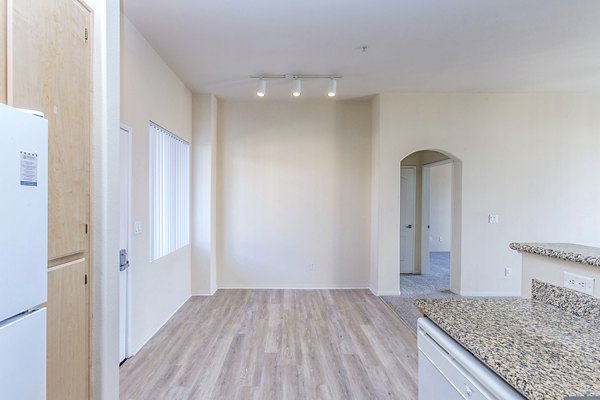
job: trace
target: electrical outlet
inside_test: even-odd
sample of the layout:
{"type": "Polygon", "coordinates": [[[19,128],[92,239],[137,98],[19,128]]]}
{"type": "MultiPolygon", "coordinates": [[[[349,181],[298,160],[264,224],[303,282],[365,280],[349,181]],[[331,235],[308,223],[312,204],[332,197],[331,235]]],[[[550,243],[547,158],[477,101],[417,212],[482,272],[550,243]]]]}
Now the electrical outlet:
{"type": "Polygon", "coordinates": [[[309,271],[315,271],[315,264],[313,263],[311,263],[309,267],[309,271]]]}
{"type": "Polygon", "coordinates": [[[564,272],[564,287],[583,293],[590,295],[593,295],[594,291],[594,279],[589,277],[575,274],[568,272],[564,272]]]}
{"type": "Polygon", "coordinates": [[[439,242],[443,242],[443,237],[441,236],[439,236],[438,240],[439,242]]]}
{"type": "Polygon", "coordinates": [[[510,267],[506,267],[505,270],[505,277],[512,277],[512,268],[510,267]]]}
{"type": "Polygon", "coordinates": [[[488,220],[490,224],[497,224],[499,221],[498,215],[494,214],[489,214],[489,218],[488,220]]]}
{"type": "Polygon", "coordinates": [[[142,222],[140,221],[136,221],[134,224],[134,234],[137,235],[141,234],[142,232],[142,222]]]}

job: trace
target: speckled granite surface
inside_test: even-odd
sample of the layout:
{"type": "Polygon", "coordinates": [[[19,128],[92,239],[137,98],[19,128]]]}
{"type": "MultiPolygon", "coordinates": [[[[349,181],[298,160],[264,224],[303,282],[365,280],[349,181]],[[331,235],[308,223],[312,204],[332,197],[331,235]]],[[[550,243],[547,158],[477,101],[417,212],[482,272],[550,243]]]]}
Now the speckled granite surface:
{"type": "Polygon", "coordinates": [[[532,281],[532,299],[540,301],[560,308],[577,316],[594,323],[600,323],[600,299],[595,297],[584,294],[568,289],[534,279],[532,281]]]}
{"type": "Polygon", "coordinates": [[[528,399],[561,400],[568,396],[600,396],[600,322],[592,322],[542,301],[525,299],[433,299],[414,301],[426,316],[505,380],[528,399]]]}
{"type": "Polygon", "coordinates": [[[600,248],[579,245],[566,243],[511,243],[510,248],[520,252],[529,253],[574,262],[594,266],[600,266],[600,248]]]}

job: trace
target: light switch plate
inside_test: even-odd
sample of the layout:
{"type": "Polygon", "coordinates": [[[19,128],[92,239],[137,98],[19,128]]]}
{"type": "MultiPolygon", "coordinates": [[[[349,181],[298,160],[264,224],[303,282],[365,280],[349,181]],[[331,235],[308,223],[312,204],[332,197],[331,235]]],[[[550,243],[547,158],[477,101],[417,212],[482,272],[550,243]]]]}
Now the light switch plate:
{"type": "Polygon", "coordinates": [[[490,214],[489,217],[489,223],[492,224],[497,224],[499,219],[497,214],[490,214]]]}
{"type": "Polygon", "coordinates": [[[142,222],[140,221],[136,221],[134,224],[134,234],[137,235],[141,234],[142,232],[142,222]]]}

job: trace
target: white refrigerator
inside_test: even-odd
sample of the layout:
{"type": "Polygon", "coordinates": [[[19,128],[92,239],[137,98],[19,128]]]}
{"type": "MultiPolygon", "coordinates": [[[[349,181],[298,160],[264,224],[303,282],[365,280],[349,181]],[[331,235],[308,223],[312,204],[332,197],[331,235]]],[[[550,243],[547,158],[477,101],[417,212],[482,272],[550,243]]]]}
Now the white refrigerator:
{"type": "Polygon", "coordinates": [[[0,399],[37,400],[46,399],[46,309],[41,306],[47,301],[48,159],[48,120],[34,113],[16,109],[0,104],[0,399]]]}

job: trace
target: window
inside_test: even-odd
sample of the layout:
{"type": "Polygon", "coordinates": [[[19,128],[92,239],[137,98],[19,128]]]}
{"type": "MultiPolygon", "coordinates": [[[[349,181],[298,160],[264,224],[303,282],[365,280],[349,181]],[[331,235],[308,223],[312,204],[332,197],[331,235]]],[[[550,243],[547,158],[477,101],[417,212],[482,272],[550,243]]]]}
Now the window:
{"type": "Polygon", "coordinates": [[[190,218],[189,207],[189,144],[180,138],[156,124],[150,121],[149,133],[150,137],[150,233],[151,237],[150,250],[151,262],[189,244],[189,222],[190,218]]]}

